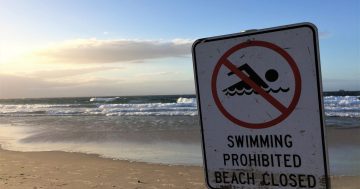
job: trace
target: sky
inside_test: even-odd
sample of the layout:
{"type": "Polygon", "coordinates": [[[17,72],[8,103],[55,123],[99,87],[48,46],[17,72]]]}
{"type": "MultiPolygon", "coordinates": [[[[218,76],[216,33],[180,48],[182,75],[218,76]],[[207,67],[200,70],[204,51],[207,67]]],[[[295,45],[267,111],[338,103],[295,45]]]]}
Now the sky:
{"type": "Polygon", "coordinates": [[[0,0],[0,98],[64,97],[85,96],[107,96],[185,94],[195,94],[195,88],[191,52],[191,46],[195,39],[240,32],[244,30],[265,28],[301,22],[312,22],[318,27],[320,39],[320,54],[323,84],[323,89],[327,91],[340,90],[360,90],[360,0],[336,1],[316,1],[312,0],[296,1],[279,0],[275,1],[257,0],[220,1],[210,0],[205,1],[127,0],[97,0],[0,0]]]}

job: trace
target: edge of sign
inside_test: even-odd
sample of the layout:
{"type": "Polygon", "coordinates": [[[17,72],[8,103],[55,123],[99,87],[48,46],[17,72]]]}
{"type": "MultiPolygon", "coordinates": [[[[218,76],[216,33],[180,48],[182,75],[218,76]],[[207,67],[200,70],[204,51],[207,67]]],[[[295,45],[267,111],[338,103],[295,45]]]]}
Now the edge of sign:
{"type": "Polygon", "coordinates": [[[326,131],[324,117],[325,117],[324,108],[323,95],[322,76],[320,60],[319,40],[318,35],[318,31],[317,27],[313,24],[311,23],[307,23],[310,28],[311,28],[313,32],[314,44],[315,48],[316,70],[318,74],[317,75],[318,98],[319,102],[319,109],[320,113],[321,129],[322,138],[323,152],[324,161],[325,179],[325,184],[326,188],[331,188],[329,165],[328,151],[326,139],[326,134],[325,129],[326,131]]]}
{"type": "Polygon", "coordinates": [[[196,91],[196,97],[198,106],[198,110],[199,120],[201,128],[202,144],[202,151],[204,160],[203,163],[205,175],[206,184],[208,188],[213,189],[217,189],[210,185],[208,174],[207,163],[206,159],[205,142],[203,132],[203,128],[202,115],[201,111],[198,81],[196,59],[196,47],[200,44],[208,42],[246,36],[251,35],[279,31],[286,29],[291,29],[303,27],[307,27],[311,29],[313,36],[315,51],[315,56],[317,76],[317,86],[319,106],[320,116],[321,133],[322,139],[324,164],[325,176],[325,186],[327,189],[331,189],[329,177],[327,144],[325,140],[325,128],[323,107],[322,86],[322,80],[320,62],[319,50],[318,29],[313,23],[309,22],[301,22],[303,23],[298,23],[268,28],[261,29],[257,30],[252,30],[236,33],[211,37],[197,39],[192,46],[192,58],[193,62],[194,76],[196,91]]]}
{"type": "Polygon", "coordinates": [[[203,163],[204,170],[205,174],[205,178],[207,187],[212,189],[216,189],[211,186],[208,179],[207,168],[207,164],[205,148],[203,130],[203,126],[201,110],[199,92],[198,79],[197,72],[196,61],[195,50],[197,45],[205,41],[207,39],[205,38],[201,39],[199,39],[194,42],[191,49],[192,53],[193,66],[194,74],[194,79],[196,91],[196,96],[198,107],[197,105],[198,111],[199,119],[201,130],[201,134],[202,140],[201,145],[202,145],[203,163]]]}

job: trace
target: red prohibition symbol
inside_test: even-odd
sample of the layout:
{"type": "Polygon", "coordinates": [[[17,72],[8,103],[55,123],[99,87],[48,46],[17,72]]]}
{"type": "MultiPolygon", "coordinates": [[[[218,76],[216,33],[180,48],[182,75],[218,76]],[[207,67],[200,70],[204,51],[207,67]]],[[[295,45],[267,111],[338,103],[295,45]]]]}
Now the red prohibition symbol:
{"type": "Polygon", "coordinates": [[[270,127],[275,125],[279,123],[288,117],[295,108],[299,100],[301,92],[301,78],[299,70],[293,58],[284,50],[280,47],[272,43],[267,42],[263,41],[247,41],[234,46],[222,55],[215,67],[213,72],[211,81],[212,93],[215,103],[219,109],[222,114],[228,119],[234,123],[242,127],[254,129],[261,129],[270,127]],[[290,103],[287,107],[284,105],[274,97],[259,86],[253,81],[244,73],[242,71],[238,70],[236,66],[228,60],[228,57],[237,51],[249,47],[254,47],[254,46],[267,48],[277,53],[283,57],[289,65],[291,69],[295,79],[295,89],[294,94],[290,103]],[[238,118],[227,111],[221,102],[217,90],[217,80],[219,71],[222,66],[226,67],[248,85],[268,102],[281,113],[279,116],[269,121],[261,123],[251,123],[243,121],[238,118]]]}

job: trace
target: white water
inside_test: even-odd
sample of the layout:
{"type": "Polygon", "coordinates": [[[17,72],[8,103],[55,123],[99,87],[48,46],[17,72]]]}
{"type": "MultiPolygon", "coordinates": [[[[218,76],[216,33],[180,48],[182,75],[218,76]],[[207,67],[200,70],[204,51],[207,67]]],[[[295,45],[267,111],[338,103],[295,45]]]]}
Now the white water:
{"type": "Polygon", "coordinates": [[[325,112],[326,116],[337,117],[347,117],[360,118],[360,101],[359,96],[328,96],[324,97],[324,104],[325,112]]]}
{"type": "Polygon", "coordinates": [[[88,101],[97,103],[93,104],[0,104],[0,115],[6,115],[13,116],[11,115],[22,116],[47,115],[63,116],[64,115],[93,115],[116,116],[133,115],[131,116],[152,115],[167,115],[171,116],[182,115],[193,116],[197,115],[197,106],[195,98],[178,98],[176,103],[130,103],[118,104],[112,103],[108,104],[103,102],[112,102],[120,97],[116,97],[114,98],[92,98],[88,101]]]}
{"type": "MultiPolygon", "coordinates": [[[[128,103],[116,103],[116,100],[120,99],[120,97],[103,98],[97,97],[89,98],[89,104],[9,104],[0,104],[0,115],[13,116],[11,115],[22,116],[47,115],[63,116],[61,115],[92,115],[115,116],[141,116],[145,115],[170,116],[177,116],[181,115],[192,116],[197,116],[197,104],[195,98],[178,98],[174,103],[157,103],[135,102],[131,101],[128,103]]],[[[360,118],[360,96],[325,96],[324,99],[325,115],[331,117],[339,117],[360,118]]]]}

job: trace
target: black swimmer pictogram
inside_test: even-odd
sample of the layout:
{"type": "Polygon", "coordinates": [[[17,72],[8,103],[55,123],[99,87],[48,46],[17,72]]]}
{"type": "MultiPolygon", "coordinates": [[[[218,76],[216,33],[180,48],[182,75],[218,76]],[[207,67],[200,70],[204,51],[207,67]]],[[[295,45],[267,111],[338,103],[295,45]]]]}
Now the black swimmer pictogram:
{"type": "MultiPolygon", "coordinates": [[[[251,80],[257,84],[257,85],[265,90],[265,92],[270,93],[270,92],[277,93],[281,91],[282,92],[288,92],[289,88],[282,89],[284,88],[280,87],[278,89],[274,89],[270,88],[268,84],[247,64],[245,64],[241,66],[237,68],[237,69],[246,73],[251,80]]],[[[225,95],[229,96],[240,95],[238,96],[244,95],[259,94],[251,88],[246,82],[242,81],[240,81],[230,86],[223,90],[222,90],[225,94],[225,95]]],[[[278,79],[278,75],[279,76],[277,71],[273,69],[268,69],[270,70],[266,71],[265,76],[266,80],[270,82],[274,82],[278,79]]],[[[234,74],[233,72],[230,72],[226,75],[230,76],[234,74]]]]}

